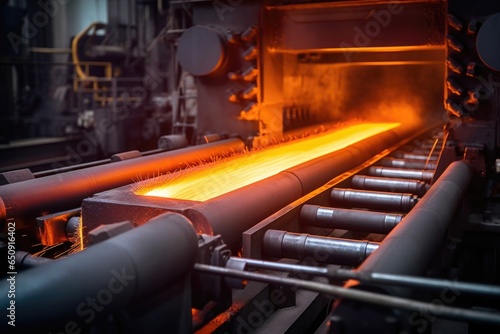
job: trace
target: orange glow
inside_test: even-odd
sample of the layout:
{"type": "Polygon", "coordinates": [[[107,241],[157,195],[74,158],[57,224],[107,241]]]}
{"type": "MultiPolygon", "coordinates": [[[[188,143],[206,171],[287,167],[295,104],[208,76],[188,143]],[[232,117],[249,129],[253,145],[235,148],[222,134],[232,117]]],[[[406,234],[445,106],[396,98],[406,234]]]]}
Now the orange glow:
{"type": "Polygon", "coordinates": [[[146,196],[151,196],[198,201],[204,201],[251,184],[276,174],[282,171],[305,162],[325,155],[338,150],[375,135],[399,126],[399,123],[364,123],[343,128],[324,134],[286,143],[248,154],[199,167],[189,171],[180,173],[179,177],[173,178],[169,181],[152,189],[140,193],[146,196]]]}

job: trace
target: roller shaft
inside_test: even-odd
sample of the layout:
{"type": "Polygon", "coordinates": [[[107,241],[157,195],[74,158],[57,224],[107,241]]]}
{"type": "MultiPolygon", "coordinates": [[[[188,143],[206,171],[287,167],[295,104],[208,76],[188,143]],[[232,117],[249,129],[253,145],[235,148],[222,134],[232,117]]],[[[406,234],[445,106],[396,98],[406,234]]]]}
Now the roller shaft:
{"type": "Polygon", "coordinates": [[[419,154],[404,152],[395,152],[393,155],[394,157],[404,159],[413,160],[436,161],[439,157],[435,155],[428,156],[430,155],[419,154]]]}
{"type": "Polygon", "coordinates": [[[405,159],[387,158],[383,158],[377,163],[380,165],[386,167],[404,168],[415,169],[426,169],[433,170],[437,167],[435,162],[427,162],[424,160],[409,160],[405,159]]]}
{"type": "Polygon", "coordinates": [[[414,207],[418,200],[416,195],[400,193],[377,192],[373,191],[334,188],[331,192],[330,200],[332,205],[345,208],[362,208],[398,212],[409,212],[414,207]]]}
{"type": "Polygon", "coordinates": [[[385,191],[390,192],[409,193],[421,196],[428,190],[428,186],[425,182],[417,180],[401,179],[388,178],[357,175],[352,177],[351,186],[357,189],[368,190],[385,191]]]}
{"type": "Polygon", "coordinates": [[[424,181],[430,183],[432,180],[434,173],[430,171],[424,170],[402,169],[386,167],[373,166],[369,168],[369,174],[373,176],[388,177],[408,179],[419,180],[424,181]]]}
{"type": "Polygon", "coordinates": [[[352,266],[356,266],[363,262],[369,255],[377,249],[379,244],[371,242],[308,235],[275,230],[268,230],[265,234],[263,240],[263,251],[266,256],[275,257],[280,257],[299,259],[303,259],[310,258],[323,263],[328,263],[352,266]]]}
{"type": "Polygon", "coordinates": [[[356,210],[322,207],[315,205],[311,205],[305,204],[302,208],[300,213],[301,223],[312,226],[335,229],[342,229],[365,232],[386,234],[390,232],[402,219],[404,215],[398,214],[374,212],[369,212],[360,210],[356,210]]]}

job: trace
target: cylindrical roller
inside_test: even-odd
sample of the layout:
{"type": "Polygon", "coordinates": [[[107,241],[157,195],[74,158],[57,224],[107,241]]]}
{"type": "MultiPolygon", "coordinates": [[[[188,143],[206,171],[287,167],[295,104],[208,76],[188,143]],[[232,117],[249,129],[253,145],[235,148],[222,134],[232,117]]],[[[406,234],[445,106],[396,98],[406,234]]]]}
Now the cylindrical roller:
{"type": "Polygon", "coordinates": [[[433,161],[434,161],[438,159],[438,156],[434,155],[431,155],[430,157],[427,155],[404,152],[398,151],[400,152],[396,152],[392,155],[396,158],[414,160],[421,160],[428,161],[426,160],[433,161]]]}
{"type": "Polygon", "coordinates": [[[363,208],[386,211],[399,212],[409,212],[414,207],[418,200],[418,196],[411,194],[368,191],[364,190],[358,190],[338,188],[334,188],[331,192],[330,200],[332,205],[347,208],[363,208]]]}
{"type": "Polygon", "coordinates": [[[161,136],[158,140],[158,148],[163,150],[167,150],[168,151],[183,148],[188,146],[188,144],[186,136],[182,134],[170,134],[172,135],[167,135],[161,136]]]}
{"type": "Polygon", "coordinates": [[[354,175],[351,181],[351,187],[356,189],[380,191],[403,193],[409,193],[421,196],[427,191],[429,186],[425,182],[418,180],[401,179],[391,178],[387,178],[370,176],[358,175],[354,175]]]}
{"type": "Polygon", "coordinates": [[[418,169],[424,169],[433,170],[437,167],[435,162],[427,162],[423,160],[411,160],[391,158],[387,157],[389,158],[384,158],[380,160],[377,164],[382,166],[389,167],[401,168],[418,169]]]}
{"type": "Polygon", "coordinates": [[[387,234],[402,220],[403,215],[391,213],[373,212],[357,210],[324,207],[313,205],[305,204],[301,209],[300,215],[301,223],[311,226],[335,229],[342,229],[374,233],[387,234]]]}
{"type": "Polygon", "coordinates": [[[17,228],[27,227],[27,221],[40,215],[70,208],[79,207],[83,199],[96,193],[128,184],[144,177],[172,171],[195,162],[232,151],[242,151],[245,144],[239,139],[234,138],[223,141],[181,149],[173,151],[88,168],[39,178],[11,184],[0,186],[0,223],[6,219],[15,219],[17,228]]]}
{"type": "Polygon", "coordinates": [[[267,230],[263,239],[263,249],[264,255],[271,257],[281,257],[297,259],[304,259],[311,258],[317,262],[352,266],[356,266],[360,264],[372,253],[378,248],[379,244],[371,242],[309,235],[276,230],[267,230]]]}
{"type": "Polygon", "coordinates": [[[69,241],[73,243],[77,241],[79,237],[80,226],[81,222],[81,218],[79,216],[75,216],[70,218],[66,224],[65,229],[65,233],[69,241]]]}
{"type": "Polygon", "coordinates": [[[402,169],[386,167],[373,166],[369,168],[369,175],[376,176],[393,178],[397,178],[419,180],[429,183],[432,181],[434,173],[432,171],[424,170],[402,169]]]}
{"type": "MultiPolygon", "coordinates": [[[[37,267],[20,273],[15,277],[16,291],[15,301],[16,311],[16,330],[20,333],[46,332],[74,321],[73,329],[85,325],[84,321],[88,320],[89,303],[98,301],[99,312],[91,313],[98,317],[104,316],[138,300],[144,301],[171,287],[173,283],[184,277],[193,266],[198,252],[198,241],[196,232],[188,219],[179,214],[170,213],[159,216],[141,226],[92,246],[79,253],[37,267]]],[[[0,291],[7,293],[10,283],[4,279],[0,283],[0,291]]],[[[6,310],[9,306],[9,298],[0,298],[1,310],[6,310]]],[[[1,321],[0,332],[9,332],[7,321],[1,321]]]]}

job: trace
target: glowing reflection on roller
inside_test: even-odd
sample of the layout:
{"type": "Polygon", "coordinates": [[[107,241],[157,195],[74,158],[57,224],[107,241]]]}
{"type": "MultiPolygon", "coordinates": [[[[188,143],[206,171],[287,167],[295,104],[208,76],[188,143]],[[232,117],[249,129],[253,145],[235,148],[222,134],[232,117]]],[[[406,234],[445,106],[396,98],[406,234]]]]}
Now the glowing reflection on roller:
{"type": "Polygon", "coordinates": [[[292,167],[341,149],[375,135],[399,126],[399,123],[365,123],[354,125],[328,133],[282,144],[252,153],[195,168],[190,171],[181,172],[178,177],[172,177],[169,181],[141,193],[146,196],[151,196],[198,201],[204,201],[221,195],[264,179],[292,167]]]}

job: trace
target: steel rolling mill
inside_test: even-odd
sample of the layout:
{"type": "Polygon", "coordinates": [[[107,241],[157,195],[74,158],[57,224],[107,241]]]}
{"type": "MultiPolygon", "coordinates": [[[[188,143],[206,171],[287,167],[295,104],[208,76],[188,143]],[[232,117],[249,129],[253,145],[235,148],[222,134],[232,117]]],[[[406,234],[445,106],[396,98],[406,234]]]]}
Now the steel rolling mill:
{"type": "Polygon", "coordinates": [[[42,32],[19,43],[11,36],[23,34],[23,25],[2,24],[12,46],[23,53],[1,53],[2,89],[17,96],[1,100],[8,110],[0,119],[0,251],[4,268],[0,285],[1,333],[498,333],[500,329],[500,135],[500,3],[478,0],[345,0],[341,1],[265,0],[106,1],[107,22],[93,22],[72,36],[67,49],[48,48],[45,30],[54,29],[71,4],[50,0],[33,4],[10,0],[1,6],[4,16],[24,18],[24,25],[46,13],[48,25],[38,28],[42,32]],[[64,59],[64,81],[37,87],[37,68],[53,68],[55,59],[64,59]],[[28,106],[30,93],[50,101],[28,106]],[[56,101],[43,98],[44,88],[57,93],[56,101]]]}

